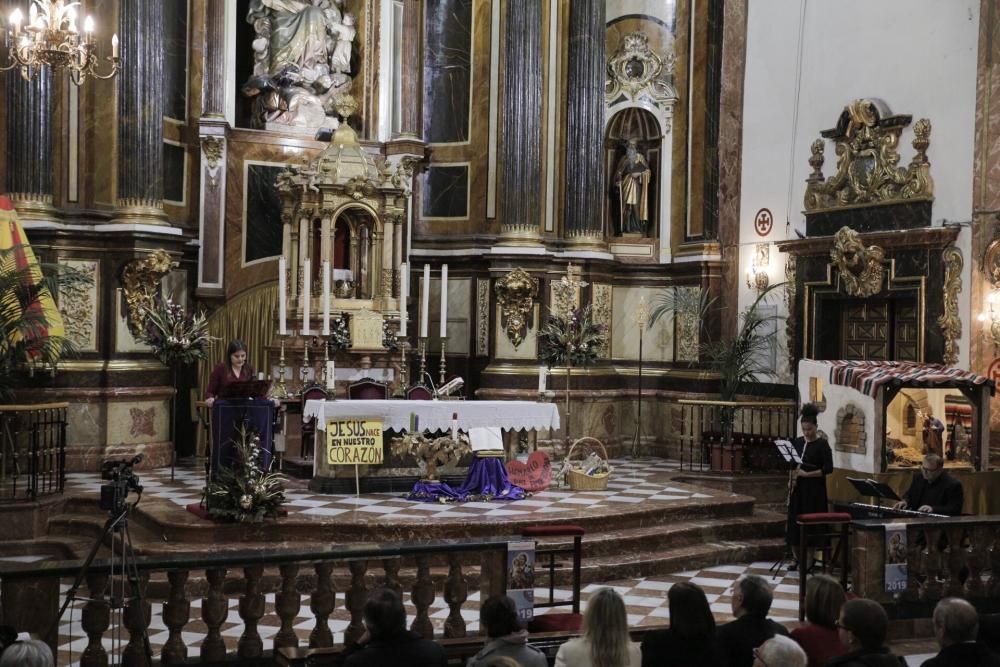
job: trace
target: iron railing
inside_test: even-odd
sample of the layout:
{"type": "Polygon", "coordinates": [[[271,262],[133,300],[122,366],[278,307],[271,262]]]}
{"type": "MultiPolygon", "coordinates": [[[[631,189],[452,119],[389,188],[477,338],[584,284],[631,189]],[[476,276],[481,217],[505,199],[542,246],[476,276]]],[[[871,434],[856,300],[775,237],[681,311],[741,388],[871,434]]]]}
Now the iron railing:
{"type": "Polygon", "coordinates": [[[768,472],[787,469],[774,444],[775,439],[789,439],[795,435],[796,405],[795,401],[720,401],[683,399],[678,401],[681,407],[681,415],[679,440],[682,468],[703,471],[707,470],[733,472],[768,472]]]}
{"type": "Polygon", "coordinates": [[[12,502],[30,500],[62,492],[65,481],[66,412],[69,404],[64,402],[23,405],[0,405],[0,502],[12,502]]]}

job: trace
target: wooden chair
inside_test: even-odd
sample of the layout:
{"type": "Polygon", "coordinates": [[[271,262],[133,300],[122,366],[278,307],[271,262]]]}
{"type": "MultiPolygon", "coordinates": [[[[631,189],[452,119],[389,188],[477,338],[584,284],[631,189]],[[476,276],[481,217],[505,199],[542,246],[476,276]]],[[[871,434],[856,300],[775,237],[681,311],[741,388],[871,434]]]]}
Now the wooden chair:
{"type": "Polygon", "coordinates": [[[350,384],[347,389],[347,398],[350,400],[389,400],[389,388],[388,384],[379,382],[371,378],[364,378],[350,384]]]}
{"type": "Polygon", "coordinates": [[[806,583],[809,573],[808,554],[815,549],[822,549],[824,561],[823,560],[824,571],[839,556],[841,560],[840,582],[846,591],[847,587],[849,548],[849,531],[852,518],[848,512],[821,512],[796,515],[796,521],[799,531],[799,621],[805,621],[805,603],[806,583]],[[831,553],[830,538],[838,538],[837,548],[831,553]]]}
{"type": "Polygon", "coordinates": [[[523,529],[522,535],[530,538],[549,537],[572,537],[573,541],[569,544],[539,545],[536,541],[536,574],[542,566],[548,571],[549,595],[548,602],[535,602],[535,607],[550,607],[571,606],[571,612],[549,613],[534,617],[528,627],[529,632],[579,632],[583,618],[580,611],[582,538],[585,532],[582,527],[570,524],[564,525],[548,525],[530,526],[523,529]],[[572,555],[572,599],[566,603],[554,600],[555,571],[566,564],[555,561],[557,556],[572,555]],[[543,557],[547,557],[547,563],[542,563],[543,557]]]}
{"type": "Polygon", "coordinates": [[[422,383],[418,383],[410,386],[405,393],[406,400],[433,400],[433,395],[431,389],[422,383]]]}
{"type": "Polygon", "coordinates": [[[312,457],[314,453],[315,434],[316,426],[314,418],[308,418],[304,417],[305,405],[308,400],[326,400],[328,397],[327,391],[321,386],[316,384],[306,387],[301,396],[302,423],[301,428],[301,456],[304,458],[312,457]]]}

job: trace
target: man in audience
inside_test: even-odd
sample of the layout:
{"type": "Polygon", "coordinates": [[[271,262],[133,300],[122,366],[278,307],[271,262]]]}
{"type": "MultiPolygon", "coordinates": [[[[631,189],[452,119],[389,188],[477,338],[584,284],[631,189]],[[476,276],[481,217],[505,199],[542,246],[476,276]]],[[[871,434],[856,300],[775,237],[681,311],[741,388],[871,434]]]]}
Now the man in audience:
{"type": "Polygon", "coordinates": [[[4,649],[0,661],[0,667],[54,667],[55,663],[51,649],[41,640],[25,640],[15,641],[4,649]]]}
{"type": "Polygon", "coordinates": [[[401,600],[393,590],[381,589],[372,592],[364,608],[364,621],[367,629],[356,647],[350,649],[343,667],[442,667],[446,667],[447,663],[443,648],[432,640],[422,638],[406,629],[406,612],[401,600]]]}
{"type": "Polygon", "coordinates": [[[979,623],[977,610],[965,599],[951,597],[943,599],[936,605],[933,615],[933,623],[936,640],[941,649],[937,656],[924,662],[922,667],[964,667],[974,665],[981,667],[1000,667],[1000,658],[985,645],[976,641],[979,623]]]}
{"type": "Polygon", "coordinates": [[[775,635],[788,636],[788,631],[781,625],[767,618],[773,599],[772,589],[764,578],[756,575],[746,575],[734,584],[731,605],[735,620],[722,626],[717,630],[716,635],[723,663],[732,667],[751,667],[754,660],[753,650],[775,635]]]}
{"type": "Polygon", "coordinates": [[[767,640],[760,647],[753,650],[754,661],[752,667],[806,667],[808,662],[807,656],[803,649],[793,640],[781,635],[777,635],[767,640]]]}
{"type": "Polygon", "coordinates": [[[854,599],[846,602],[841,609],[837,625],[841,641],[848,649],[848,653],[829,660],[826,667],[906,667],[903,659],[896,656],[885,646],[888,627],[888,617],[882,606],[876,601],[865,599],[854,599]]]}
{"type": "Polygon", "coordinates": [[[964,492],[960,481],[950,476],[944,469],[944,459],[936,454],[928,454],[923,460],[921,471],[913,476],[909,489],[900,501],[895,504],[895,509],[908,509],[921,512],[954,516],[961,515],[964,498],[964,492]]]}
{"type": "Polygon", "coordinates": [[[543,652],[527,643],[529,633],[520,626],[515,602],[505,595],[495,595],[486,600],[481,609],[480,615],[481,627],[491,641],[467,663],[467,667],[482,667],[495,658],[502,656],[513,658],[523,667],[547,667],[548,662],[543,652]]]}

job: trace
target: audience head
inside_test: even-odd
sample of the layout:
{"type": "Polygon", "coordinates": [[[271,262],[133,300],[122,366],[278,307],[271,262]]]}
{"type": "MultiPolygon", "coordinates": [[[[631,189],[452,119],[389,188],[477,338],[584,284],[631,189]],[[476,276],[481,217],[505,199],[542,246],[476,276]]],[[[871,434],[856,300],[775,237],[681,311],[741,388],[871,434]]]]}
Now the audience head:
{"type": "Polygon", "coordinates": [[[4,650],[0,659],[0,667],[54,667],[55,663],[52,652],[48,645],[38,640],[16,641],[4,650]]]}
{"type": "Polygon", "coordinates": [[[505,595],[494,595],[487,599],[482,606],[480,613],[481,626],[490,638],[499,638],[519,631],[521,627],[518,617],[516,605],[512,599],[505,595]]]}
{"type": "Polygon", "coordinates": [[[372,592],[364,608],[364,620],[370,636],[372,640],[388,639],[405,631],[406,627],[406,613],[402,602],[398,595],[392,590],[382,588],[372,592]]]}
{"type": "Polygon", "coordinates": [[[583,625],[584,636],[590,645],[591,661],[594,667],[608,667],[629,664],[628,649],[630,639],[625,605],[621,596],[611,588],[601,588],[588,600],[583,625]]]}
{"type": "Polygon", "coordinates": [[[678,637],[684,639],[699,637],[713,637],[715,632],[715,620],[704,592],[698,585],[688,582],[682,582],[672,585],[668,592],[670,619],[670,626],[673,633],[678,637]]]}
{"type": "Polygon", "coordinates": [[[788,637],[776,635],[761,644],[761,646],[753,650],[754,661],[752,667],[807,667],[808,661],[807,655],[798,643],[788,637]]]}
{"type": "Polygon", "coordinates": [[[738,579],[734,586],[731,603],[734,616],[739,617],[745,615],[761,617],[766,617],[770,609],[773,599],[773,593],[771,587],[763,577],[756,575],[747,575],[738,579]]]}
{"type": "Polygon", "coordinates": [[[979,621],[976,609],[967,601],[961,598],[949,597],[941,600],[936,606],[933,613],[933,622],[936,639],[941,647],[976,640],[979,628],[979,621]]]}
{"type": "Polygon", "coordinates": [[[932,482],[938,478],[943,471],[943,466],[944,462],[942,457],[936,454],[927,454],[923,459],[921,472],[926,480],[932,482]]]}
{"type": "Polygon", "coordinates": [[[875,651],[884,646],[886,640],[888,627],[888,617],[882,606],[876,601],[865,599],[854,599],[846,602],[842,607],[838,624],[841,642],[852,649],[863,649],[867,651],[875,651]]]}
{"type": "Polygon", "coordinates": [[[831,629],[835,628],[841,608],[846,600],[845,592],[839,581],[827,575],[817,575],[809,577],[806,587],[805,614],[806,618],[810,623],[831,629]]]}

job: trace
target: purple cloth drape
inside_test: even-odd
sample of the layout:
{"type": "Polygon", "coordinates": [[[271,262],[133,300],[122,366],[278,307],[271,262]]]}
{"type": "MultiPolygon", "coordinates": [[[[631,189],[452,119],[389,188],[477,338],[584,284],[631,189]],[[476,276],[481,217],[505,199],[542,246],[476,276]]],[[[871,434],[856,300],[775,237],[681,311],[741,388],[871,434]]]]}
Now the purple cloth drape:
{"type": "Polygon", "coordinates": [[[514,485],[509,481],[503,458],[492,456],[490,457],[475,457],[470,467],[465,482],[457,491],[462,500],[520,500],[525,498],[527,494],[522,488],[514,485]]]}

